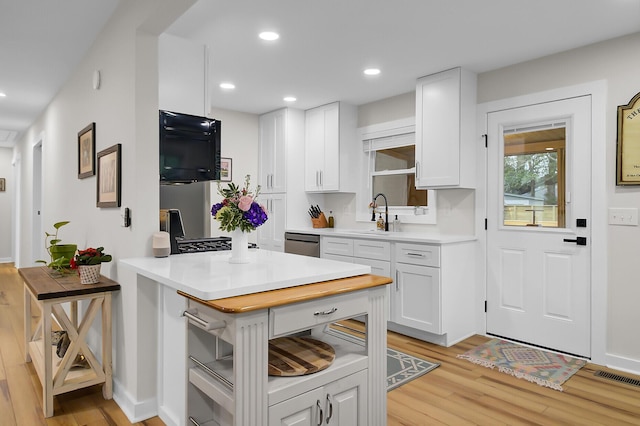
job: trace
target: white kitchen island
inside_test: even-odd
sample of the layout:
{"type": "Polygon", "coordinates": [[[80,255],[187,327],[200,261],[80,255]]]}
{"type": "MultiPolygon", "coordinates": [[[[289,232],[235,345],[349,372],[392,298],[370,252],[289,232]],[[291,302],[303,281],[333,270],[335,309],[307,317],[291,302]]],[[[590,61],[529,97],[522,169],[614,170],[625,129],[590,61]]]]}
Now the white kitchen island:
{"type": "Polygon", "coordinates": [[[158,413],[166,424],[197,424],[248,425],[286,424],[303,419],[310,424],[350,424],[355,418],[360,425],[386,425],[386,288],[391,279],[369,275],[370,267],[322,259],[261,250],[250,250],[251,262],[247,264],[230,264],[228,251],[177,255],[166,258],[142,258],[121,260],[121,265],[161,286],[158,308],[158,413]],[[336,351],[336,360],[326,370],[300,377],[271,378],[267,375],[268,342],[270,338],[309,331],[314,338],[329,341],[336,351]],[[366,344],[359,346],[325,335],[324,324],[364,314],[368,315],[366,344]],[[179,316],[186,310],[191,318],[187,321],[179,316]]]}

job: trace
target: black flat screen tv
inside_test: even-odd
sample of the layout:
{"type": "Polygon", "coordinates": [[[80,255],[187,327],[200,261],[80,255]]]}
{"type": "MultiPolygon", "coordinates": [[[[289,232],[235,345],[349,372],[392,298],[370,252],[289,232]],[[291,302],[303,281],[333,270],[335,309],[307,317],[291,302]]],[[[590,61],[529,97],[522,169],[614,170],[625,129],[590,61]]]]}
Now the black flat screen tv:
{"type": "Polygon", "coordinates": [[[221,122],[218,120],[186,114],[159,110],[159,123],[160,139],[159,143],[160,165],[160,183],[168,184],[175,183],[187,183],[216,180],[220,180],[221,130],[221,122]]]}

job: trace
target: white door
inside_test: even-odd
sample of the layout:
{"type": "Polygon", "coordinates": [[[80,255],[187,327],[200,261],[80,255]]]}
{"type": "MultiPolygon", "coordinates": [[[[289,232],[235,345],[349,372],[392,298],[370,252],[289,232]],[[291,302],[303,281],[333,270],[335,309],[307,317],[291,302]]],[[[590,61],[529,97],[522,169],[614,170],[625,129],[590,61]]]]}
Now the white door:
{"type": "Polygon", "coordinates": [[[591,97],[585,96],[488,113],[487,237],[487,333],[498,336],[585,357],[590,357],[590,301],[591,283],[590,278],[591,132],[591,97]]]}

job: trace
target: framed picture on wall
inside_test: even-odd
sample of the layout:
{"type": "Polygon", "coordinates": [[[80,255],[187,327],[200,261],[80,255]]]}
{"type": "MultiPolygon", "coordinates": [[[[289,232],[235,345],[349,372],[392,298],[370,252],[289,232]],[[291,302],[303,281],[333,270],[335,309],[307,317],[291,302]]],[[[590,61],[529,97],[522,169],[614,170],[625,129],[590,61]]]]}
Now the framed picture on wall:
{"type": "Polygon", "coordinates": [[[97,207],[120,207],[121,203],[121,144],[117,144],[97,153],[97,207]]]}
{"type": "Polygon", "coordinates": [[[232,159],[230,158],[221,158],[220,167],[220,181],[223,182],[231,182],[232,180],[232,159]]]}
{"type": "Polygon", "coordinates": [[[616,185],[640,185],[640,113],[640,92],[631,98],[628,104],[618,106],[617,111],[618,118],[617,135],[617,169],[616,174],[617,176],[616,185]]]}
{"type": "Polygon", "coordinates": [[[96,141],[95,136],[96,128],[95,123],[91,123],[79,132],[78,133],[78,178],[81,179],[95,175],[95,147],[96,141]]]}

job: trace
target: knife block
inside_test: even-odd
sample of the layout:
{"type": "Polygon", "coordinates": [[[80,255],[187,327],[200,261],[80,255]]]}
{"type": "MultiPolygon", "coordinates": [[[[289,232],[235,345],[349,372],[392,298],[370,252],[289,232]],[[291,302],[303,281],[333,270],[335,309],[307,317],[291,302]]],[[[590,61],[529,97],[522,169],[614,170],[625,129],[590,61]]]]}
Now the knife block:
{"type": "Polygon", "coordinates": [[[320,216],[317,218],[311,218],[313,228],[324,228],[328,227],[328,223],[324,213],[320,213],[320,216]]]}

